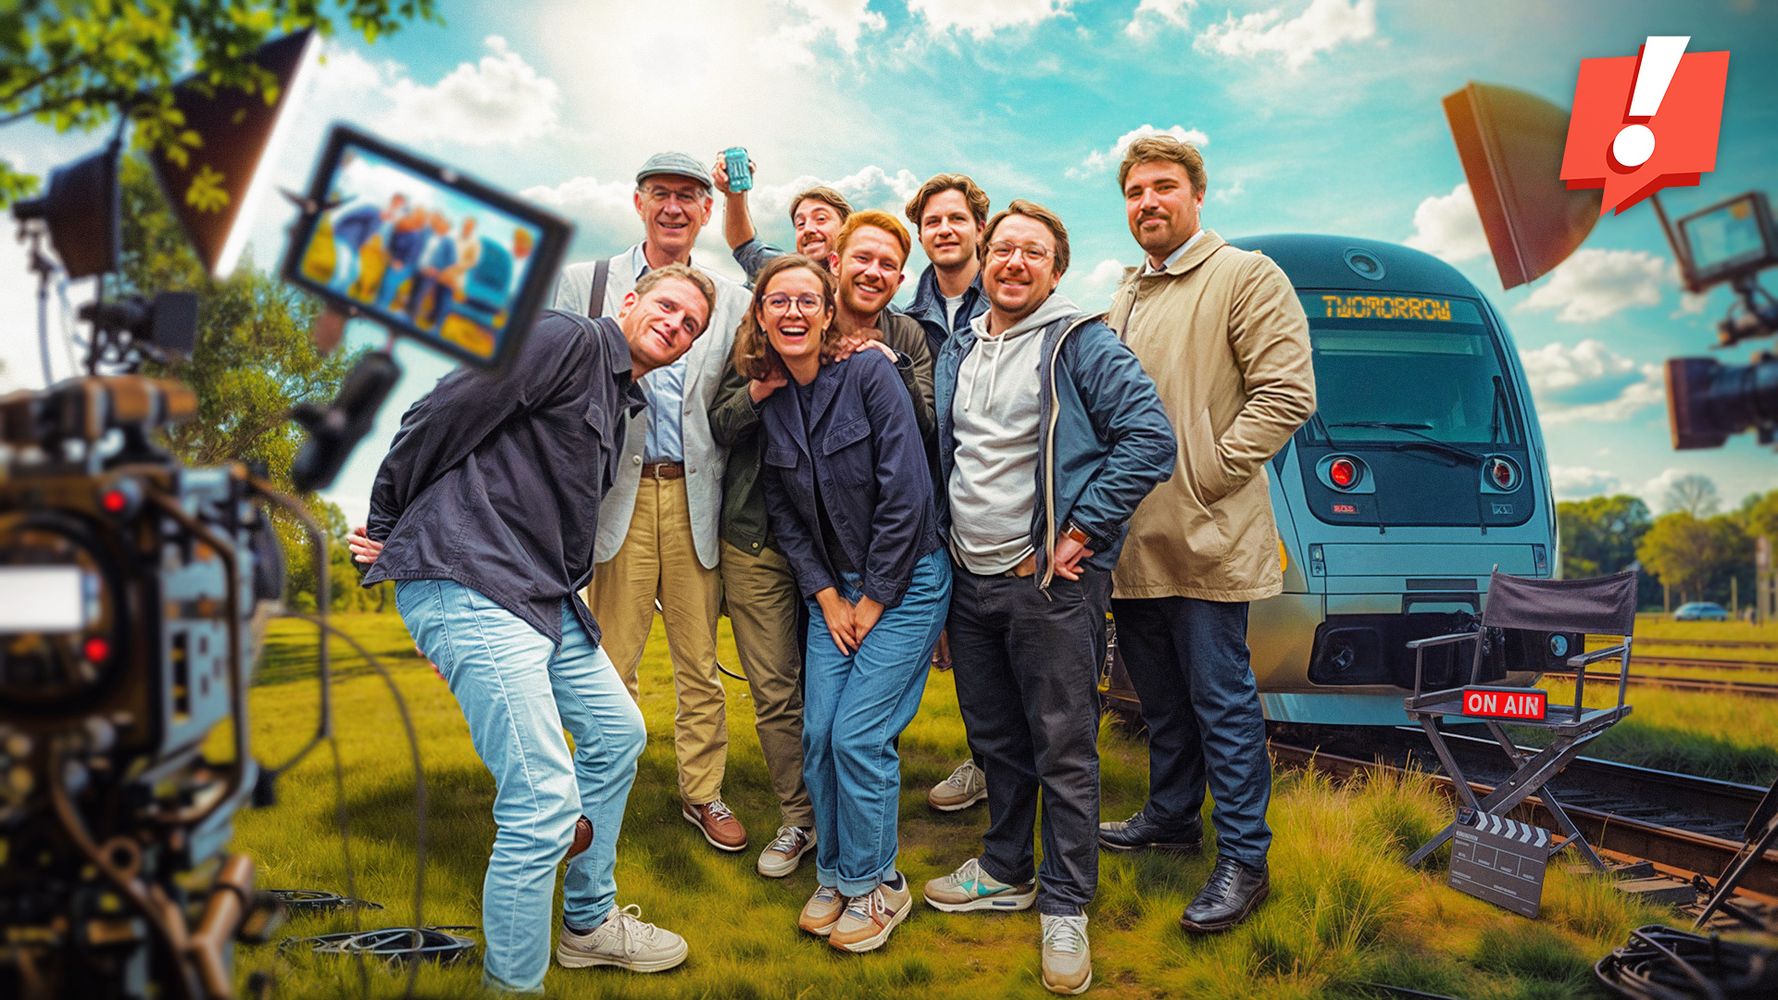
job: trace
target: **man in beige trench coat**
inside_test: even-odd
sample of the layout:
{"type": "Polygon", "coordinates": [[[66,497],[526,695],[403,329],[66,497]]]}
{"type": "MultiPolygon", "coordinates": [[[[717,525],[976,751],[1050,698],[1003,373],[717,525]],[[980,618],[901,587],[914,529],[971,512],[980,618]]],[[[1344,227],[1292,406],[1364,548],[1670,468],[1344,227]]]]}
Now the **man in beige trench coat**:
{"type": "Polygon", "coordinates": [[[1265,464],[1314,411],[1315,397],[1307,319],[1287,276],[1267,257],[1236,249],[1198,223],[1207,180],[1199,151],[1170,137],[1153,136],[1132,143],[1118,171],[1130,230],[1146,256],[1115,292],[1108,318],[1154,380],[1179,440],[1176,471],[1137,507],[1114,579],[1112,608],[1122,652],[1150,734],[1150,794],[1144,808],[1127,821],[1100,824],[1101,846],[1123,850],[1158,847],[1195,851],[1202,843],[1200,812],[1207,788],[1213,795],[1218,859],[1206,883],[1184,912],[1181,926],[1192,932],[1221,931],[1243,920],[1269,893],[1266,859],[1271,837],[1265,818],[1271,783],[1264,724],[1246,641],[1249,602],[1280,593],[1282,576],[1265,464]]]}

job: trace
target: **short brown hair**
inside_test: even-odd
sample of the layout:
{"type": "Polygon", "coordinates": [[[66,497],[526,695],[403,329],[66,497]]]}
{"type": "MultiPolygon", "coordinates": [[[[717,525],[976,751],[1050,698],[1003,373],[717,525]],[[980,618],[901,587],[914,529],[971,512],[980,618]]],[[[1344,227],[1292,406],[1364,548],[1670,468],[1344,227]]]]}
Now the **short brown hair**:
{"type": "Polygon", "coordinates": [[[1167,161],[1179,164],[1184,170],[1198,196],[1204,195],[1207,184],[1207,176],[1201,152],[1193,145],[1167,135],[1151,135],[1136,140],[1130,144],[1119,167],[1118,182],[1121,192],[1131,170],[1140,162],[1167,161]]]}
{"type": "Polygon", "coordinates": [[[860,228],[873,227],[885,231],[896,241],[901,251],[904,265],[911,251],[912,242],[909,233],[901,223],[888,213],[877,210],[864,210],[849,216],[835,240],[834,253],[842,253],[851,236],[860,228]]]}
{"type": "Polygon", "coordinates": [[[799,193],[790,201],[787,213],[794,225],[797,209],[803,201],[813,199],[823,203],[834,209],[842,221],[846,220],[854,210],[848,200],[834,188],[823,185],[816,185],[799,193]]]}
{"type": "Polygon", "coordinates": [[[955,190],[962,193],[978,224],[986,222],[990,208],[990,200],[984,191],[967,175],[959,173],[939,173],[928,179],[906,205],[905,214],[917,231],[920,226],[920,218],[926,202],[935,195],[947,190],[955,190]]]}
{"type": "Polygon", "coordinates": [[[1034,202],[1017,198],[987,224],[978,252],[985,258],[988,246],[997,227],[1010,216],[1022,216],[1031,218],[1045,225],[1052,233],[1056,243],[1055,258],[1055,269],[1057,276],[1067,272],[1070,258],[1069,243],[1067,231],[1060,217],[1048,209],[1034,202]]]}
{"type": "Polygon", "coordinates": [[[707,303],[709,313],[712,317],[716,308],[717,293],[715,284],[711,278],[687,264],[677,262],[662,267],[649,270],[635,284],[633,291],[639,301],[664,280],[677,279],[690,283],[700,291],[707,303]]]}
{"type": "Polygon", "coordinates": [[[750,379],[765,379],[777,374],[788,374],[779,354],[771,345],[759,321],[765,296],[772,281],[783,272],[799,268],[806,269],[818,277],[823,290],[824,308],[829,320],[822,336],[822,356],[824,360],[831,359],[836,352],[842,339],[838,324],[831,320],[836,306],[837,281],[829,272],[810,257],[800,254],[786,254],[769,259],[756,276],[750,306],[736,334],[732,356],[734,365],[740,374],[750,379]]]}

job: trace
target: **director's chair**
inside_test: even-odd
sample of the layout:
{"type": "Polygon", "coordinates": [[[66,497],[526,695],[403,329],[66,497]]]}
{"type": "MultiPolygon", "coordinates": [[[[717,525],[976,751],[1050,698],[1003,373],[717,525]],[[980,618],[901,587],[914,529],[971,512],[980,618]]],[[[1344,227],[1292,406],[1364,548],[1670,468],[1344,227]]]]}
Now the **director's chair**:
{"type": "MultiPolygon", "coordinates": [[[[1566,839],[1596,870],[1606,868],[1546,785],[1592,741],[1632,711],[1625,701],[1636,606],[1637,576],[1633,570],[1609,576],[1574,580],[1543,580],[1503,575],[1496,570],[1491,576],[1483,612],[1477,630],[1410,641],[1405,645],[1415,653],[1414,694],[1404,700],[1404,708],[1426,733],[1444,769],[1453,780],[1461,804],[1481,814],[1504,817],[1530,795],[1538,794],[1566,839]],[[1596,634],[1620,637],[1622,642],[1602,650],[1568,657],[1567,666],[1576,672],[1573,704],[1545,702],[1542,718],[1510,718],[1511,723],[1543,729],[1554,738],[1548,747],[1528,753],[1515,745],[1496,716],[1480,719],[1516,768],[1510,777],[1479,800],[1469,785],[1437,724],[1442,717],[1479,714],[1465,711],[1466,693],[1518,691],[1480,682],[1481,669],[1491,642],[1501,642],[1510,630],[1596,634]],[[1422,689],[1425,650],[1467,642],[1474,648],[1467,686],[1427,692],[1422,689]],[[1587,664],[1615,658],[1620,662],[1616,704],[1594,710],[1583,707],[1587,664]]],[[[1415,866],[1452,837],[1458,827],[1455,820],[1407,859],[1415,866]]],[[[1506,664],[1507,671],[1539,671],[1540,664],[1506,664]]],[[[1504,649],[1543,649],[1543,642],[1504,645],[1504,649]]]]}

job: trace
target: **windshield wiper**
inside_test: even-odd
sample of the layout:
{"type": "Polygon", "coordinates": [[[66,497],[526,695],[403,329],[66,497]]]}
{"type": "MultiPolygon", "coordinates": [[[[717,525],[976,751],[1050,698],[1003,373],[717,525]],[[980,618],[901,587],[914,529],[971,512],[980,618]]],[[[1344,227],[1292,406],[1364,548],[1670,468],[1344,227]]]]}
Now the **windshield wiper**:
{"type": "Polygon", "coordinates": [[[1481,464],[1482,456],[1468,450],[1446,442],[1426,432],[1430,428],[1430,424],[1415,422],[1374,421],[1344,421],[1325,426],[1371,429],[1385,429],[1401,431],[1413,435],[1416,440],[1391,442],[1385,441],[1376,443],[1422,447],[1470,463],[1481,464]]]}

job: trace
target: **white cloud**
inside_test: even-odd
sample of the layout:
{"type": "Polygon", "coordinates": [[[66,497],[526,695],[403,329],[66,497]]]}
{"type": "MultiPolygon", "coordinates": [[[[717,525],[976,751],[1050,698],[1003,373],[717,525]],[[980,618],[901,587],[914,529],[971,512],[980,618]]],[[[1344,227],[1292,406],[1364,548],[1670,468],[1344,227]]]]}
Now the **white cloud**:
{"type": "Polygon", "coordinates": [[[1588,323],[1607,318],[1627,308],[1659,304],[1662,286],[1671,280],[1674,270],[1671,264],[1650,253],[1642,251],[1582,249],[1553,271],[1547,280],[1520,305],[1521,309],[1556,311],[1558,320],[1570,323],[1588,323]]]}
{"type": "Polygon", "coordinates": [[[1624,482],[1617,476],[1608,472],[1583,466],[1552,466],[1550,470],[1555,497],[1560,500],[1574,500],[1600,495],[1613,495],[1624,491],[1624,482]]]}
{"type": "Polygon", "coordinates": [[[923,17],[932,33],[938,34],[954,30],[967,33],[977,39],[986,39],[1000,29],[1032,26],[1065,13],[1074,0],[908,0],[908,12],[923,17]]]}
{"type": "Polygon", "coordinates": [[[883,15],[868,10],[868,0],[789,0],[806,19],[785,25],[778,30],[768,51],[781,52],[794,64],[806,66],[814,64],[816,46],[823,37],[830,35],[840,50],[849,56],[857,52],[860,36],[866,31],[882,31],[887,24],[883,15]]]}
{"type": "Polygon", "coordinates": [[[1198,128],[1189,129],[1177,124],[1160,130],[1151,124],[1146,123],[1123,134],[1107,150],[1093,150],[1083,160],[1079,166],[1070,168],[1066,172],[1070,178],[1082,179],[1110,168],[1120,163],[1129,146],[1136,140],[1153,135],[1165,135],[1193,145],[1201,149],[1209,144],[1208,136],[1198,128]]]}
{"type": "Polygon", "coordinates": [[[879,208],[901,219],[905,203],[919,188],[921,180],[905,167],[892,174],[873,163],[839,179],[823,179],[808,175],[799,176],[783,184],[757,186],[751,195],[749,207],[757,227],[763,227],[784,218],[790,207],[790,198],[812,186],[822,184],[832,187],[846,197],[855,209],[879,208]]]}
{"type": "Polygon", "coordinates": [[[1360,41],[1376,35],[1376,0],[1311,0],[1307,8],[1295,17],[1286,19],[1281,7],[1236,17],[1232,12],[1221,24],[1208,27],[1196,40],[1195,48],[1234,57],[1278,56],[1291,71],[1300,69],[1320,53],[1332,50],[1343,43],[1360,41]]]}
{"type": "Polygon", "coordinates": [[[1449,195],[1427,197],[1420,202],[1414,213],[1415,232],[1404,241],[1407,245],[1434,255],[1450,263],[1456,263],[1480,256],[1488,252],[1487,242],[1469,185],[1463,182],[1456,185],[1449,195]]]}
{"type": "Polygon", "coordinates": [[[1108,305],[1111,295],[1123,278],[1126,268],[1124,263],[1115,259],[1103,259],[1088,269],[1079,261],[1074,263],[1059,290],[1083,308],[1090,312],[1101,310],[1108,305]]]}
{"type": "Polygon", "coordinates": [[[1142,0],[1123,30],[1127,36],[1139,40],[1151,37],[1163,28],[1168,27],[1184,30],[1189,27],[1189,10],[1197,5],[1198,0],[1142,0]]]}
{"type": "MultiPolygon", "coordinates": [[[[351,62],[351,58],[331,60],[324,79],[333,71],[351,72],[362,84],[367,66],[377,76],[384,110],[376,118],[378,129],[395,138],[411,141],[435,140],[470,146],[490,146],[519,143],[548,136],[557,126],[560,91],[556,84],[533,68],[499,36],[489,36],[483,41],[487,50],[476,63],[463,62],[433,85],[420,84],[392,67],[373,67],[360,57],[357,65],[333,66],[351,62]]],[[[362,86],[355,88],[361,108],[366,91],[362,86]]],[[[329,80],[324,86],[337,90],[341,82],[329,80]]]]}
{"type": "Polygon", "coordinates": [[[1600,340],[1589,338],[1571,346],[1557,342],[1521,354],[1542,424],[1586,423],[1601,424],[1621,422],[1651,407],[1665,405],[1665,387],[1661,365],[1637,362],[1610,349],[1600,340]]]}

